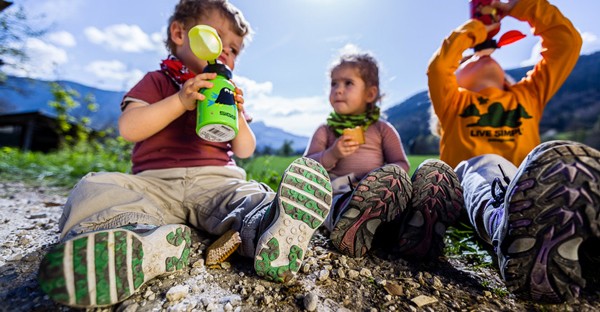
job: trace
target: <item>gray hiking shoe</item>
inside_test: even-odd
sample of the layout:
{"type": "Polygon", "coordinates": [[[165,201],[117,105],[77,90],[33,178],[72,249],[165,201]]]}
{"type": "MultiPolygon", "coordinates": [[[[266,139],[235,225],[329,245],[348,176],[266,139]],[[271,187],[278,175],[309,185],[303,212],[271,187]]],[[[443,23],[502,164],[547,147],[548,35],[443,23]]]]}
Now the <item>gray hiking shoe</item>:
{"type": "Polygon", "coordinates": [[[396,165],[388,164],[371,172],[361,180],[353,191],[345,206],[341,208],[341,213],[330,235],[333,245],[341,252],[352,257],[363,257],[372,247],[373,239],[380,225],[391,222],[403,211],[410,199],[412,188],[409,178],[406,172],[396,165]]]}
{"type": "Polygon", "coordinates": [[[600,232],[600,152],[579,143],[560,141],[542,144],[527,157],[507,189],[504,208],[504,218],[499,226],[498,237],[494,237],[501,274],[510,291],[521,297],[546,302],[560,302],[577,298],[581,288],[585,287],[586,282],[583,276],[579,254],[586,254],[583,248],[599,249],[600,232]]]}
{"type": "Polygon", "coordinates": [[[413,191],[411,202],[405,213],[402,217],[398,243],[395,250],[402,257],[419,259],[426,258],[430,259],[435,258],[443,254],[444,244],[444,237],[447,227],[454,224],[464,207],[463,191],[460,183],[453,169],[443,161],[430,159],[423,162],[415,172],[412,178],[413,191]]]}
{"type": "Polygon", "coordinates": [[[259,232],[260,237],[257,244],[254,262],[254,268],[258,275],[272,281],[281,282],[287,282],[293,278],[300,267],[310,240],[314,233],[323,222],[329,212],[332,198],[332,190],[328,173],[317,161],[303,157],[293,161],[287,169],[282,178],[276,197],[264,216],[259,232]]]}
{"type": "Polygon", "coordinates": [[[71,307],[88,308],[109,306],[122,301],[134,294],[143,284],[159,275],[180,270],[188,266],[191,241],[191,231],[186,225],[173,224],[158,227],[144,233],[139,233],[123,228],[112,229],[86,233],[75,237],[56,246],[45,256],[40,265],[38,280],[42,290],[54,301],[71,307]]]}

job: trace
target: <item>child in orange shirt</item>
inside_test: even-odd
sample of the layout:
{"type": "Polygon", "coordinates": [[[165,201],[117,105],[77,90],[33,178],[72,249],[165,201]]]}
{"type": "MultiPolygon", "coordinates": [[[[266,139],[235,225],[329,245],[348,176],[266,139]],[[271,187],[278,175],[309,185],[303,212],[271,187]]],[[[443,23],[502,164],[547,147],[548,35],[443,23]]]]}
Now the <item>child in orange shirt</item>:
{"type": "Polygon", "coordinates": [[[491,6],[503,13],[530,23],[536,34],[542,37],[542,59],[519,83],[509,84],[503,70],[491,55],[498,46],[488,35],[498,30],[499,24],[484,25],[480,20],[471,19],[450,34],[433,57],[428,70],[429,92],[441,132],[441,159],[454,166],[463,187],[467,213],[480,238],[492,246],[497,255],[500,272],[509,290],[522,297],[541,301],[558,302],[578,297],[580,289],[585,286],[584,269],[593,273],[600,262],[590,255],[596,253],[600,236],[600,190],[597,186],[600,179],[600,152],[582,144],[568,141],[554,141],[540,144],[539,125],[544,107],[569,75],[578,58],[581,45],[581,37],[571,22],[546,0],[510,0],[506,2],[492,1],[491,6]],[[469,48],[474,48],[475,54],[459,65],[463,52],[469,48]]]}

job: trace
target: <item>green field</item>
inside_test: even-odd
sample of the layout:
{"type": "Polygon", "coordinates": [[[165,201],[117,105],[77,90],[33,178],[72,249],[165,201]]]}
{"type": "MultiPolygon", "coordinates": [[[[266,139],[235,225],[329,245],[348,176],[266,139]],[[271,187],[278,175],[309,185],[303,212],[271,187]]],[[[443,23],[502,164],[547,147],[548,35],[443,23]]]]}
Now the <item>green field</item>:
{"type": "MultiPolygon", "coordinates": [[[[113,146],[98,148],[93,148],[85,146],[79,146],[72,148],[65,148],[53,153],[25,152],[9,147],[0,148],[0,181],[18,181],[38,185],[55,186],[71,188],[88,172],[128,172],[131,166],[128,156],[129,151],[125,147],[113,146]]],[[[281,176],[290,163],[299,156],[282,156],[266,155],[236,160],[238,165],[246,170],[248,179],[266,183],[276,191],[281,176]]],[[[409,156],[410,168],[409,174],[411,174],[423,160],[437,156],[409,156]]]]}
{"type": "MultiPolygon", "coordinates": [[[[246,170],[248,175],[248,179],[266,183],[274,189],[278,187],[281,175],[292,161],[299,156],[291,156],[287,157],[267,155],[269,156],[262,156],[254,157],[248,160],[239,160],[238,164],[246,170]]],[[[414,156],[408,156],[410,167],[409,175],[411,175],[421,162],[427,159],[440,157],[437,155],[416,155],[414,156]]]]}

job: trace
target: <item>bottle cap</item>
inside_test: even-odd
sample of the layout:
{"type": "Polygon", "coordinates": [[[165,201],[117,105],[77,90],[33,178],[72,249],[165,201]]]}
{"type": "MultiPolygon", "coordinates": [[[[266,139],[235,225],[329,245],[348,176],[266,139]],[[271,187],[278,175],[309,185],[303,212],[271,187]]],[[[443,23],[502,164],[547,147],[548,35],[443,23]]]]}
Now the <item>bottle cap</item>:
{"type": "Polygon", "coordinates": [[[207,61],[210,63],[215,63],[215,60],[218,58],[222,51],[222,42],[215,29],[207,25],[195,25],[188,33],[191,51],[199,58],[207,61]]]}

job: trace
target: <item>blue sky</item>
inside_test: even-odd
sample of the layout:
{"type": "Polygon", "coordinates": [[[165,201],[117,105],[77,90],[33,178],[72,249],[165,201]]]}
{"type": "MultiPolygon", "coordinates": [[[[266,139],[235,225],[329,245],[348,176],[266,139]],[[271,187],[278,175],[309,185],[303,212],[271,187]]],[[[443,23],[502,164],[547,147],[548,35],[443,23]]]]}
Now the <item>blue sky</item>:
{"type": "MultiPolygon", "coordinates": [[[[427,88],[425,71],[430,57],[450,31],[468,19],[468,0],[441,0],[419,1],[397,0],[232,0],[250,22],[255,32],[252,41],[241,54],[233,78],[244,89],[247,108],[256,119],[295,134],[309,136],[331,111],[327,98],[329,82],[327,69],[332,60],[343,50],[355,49],[372,52],[381,64],[381,88],[385,96],[382,107],[388,108],[427,88]]],[[[10,10],[21,4],[25,7],[33,24],[50,27],[46,37],[28,40],[24,47],[32,57],[24,70],[3,69],[10,74],[48,80],[69,80],[106,90],[126,90],[138,81],[145,72],[157,69],[159,62],[167,55],[163,44],[168,19],[177,0],[106,0],[100,1],[78,0],[15,0],[10,10]]],[[[600,0],[550,0],[573,22],[584,38],[583,55],[600,50],[600,0]]],[[[539,39],[532,36],[527,24],[508,18],[503,21],[500,34],[515,28],[527,34],[528,38],[497,51],[494,55],[504,67],[508,69],[530,64],[538,57],[539,39]]],[[[104,105],[119,105],[119,103],[100,103],[104,105]]]]}

